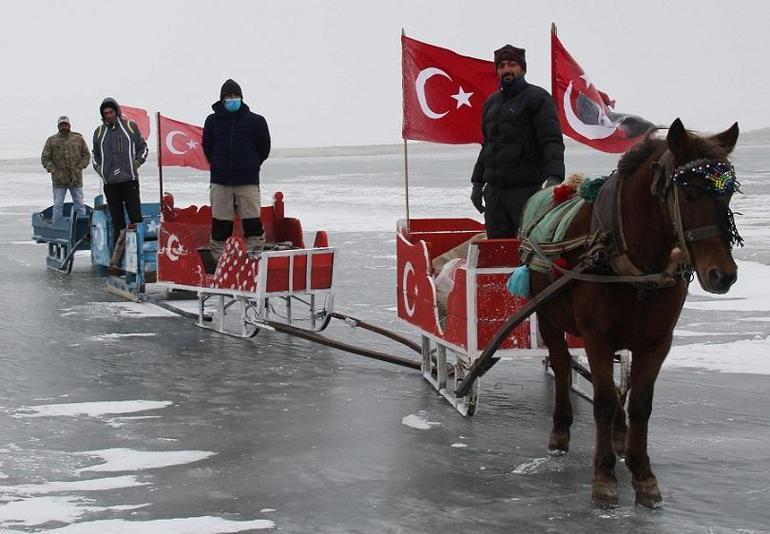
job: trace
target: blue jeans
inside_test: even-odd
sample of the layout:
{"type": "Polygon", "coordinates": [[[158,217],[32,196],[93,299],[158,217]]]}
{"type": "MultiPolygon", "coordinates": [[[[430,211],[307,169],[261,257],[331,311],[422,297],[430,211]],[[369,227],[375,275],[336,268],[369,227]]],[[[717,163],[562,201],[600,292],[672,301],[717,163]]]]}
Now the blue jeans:
{"type": "Polygon", "coordinates": [[[74,186],[59,186],[53,185],[53,189],[54,205],[53,209],[52,222],[55,223],[62,218],[63,212],[63,208],[66,192],[69,190],[73,203],[73,212],[77,212],[77,216],[86,217],[86,212],[84,202],[83,188],[74,186]]]}

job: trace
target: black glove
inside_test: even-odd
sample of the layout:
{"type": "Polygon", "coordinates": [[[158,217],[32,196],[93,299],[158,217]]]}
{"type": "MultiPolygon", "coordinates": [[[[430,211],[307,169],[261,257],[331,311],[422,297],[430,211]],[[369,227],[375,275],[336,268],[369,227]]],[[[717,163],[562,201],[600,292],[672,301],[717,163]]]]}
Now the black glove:
{"type": "Polygon", "coordinates": [[[555,176],[552,176],[548,177],[543,186],[543,188],[546,188],[558,185],[562,183],[563,179],[559,177],[555,176]]]}
{"type": "Polygon", "coordinates": [[[475,182],[473,183],[472,192],[470,198],[474,206],[480,213],[484,213],[483,194],[483,184],[475,182]]]}

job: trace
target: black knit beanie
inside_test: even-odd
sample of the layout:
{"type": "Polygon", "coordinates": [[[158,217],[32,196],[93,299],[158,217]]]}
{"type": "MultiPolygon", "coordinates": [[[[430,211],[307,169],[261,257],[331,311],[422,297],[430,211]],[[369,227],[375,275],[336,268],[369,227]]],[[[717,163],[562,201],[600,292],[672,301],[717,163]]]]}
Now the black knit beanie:
{"type": "Polygon", "coordinates": [[[510,60],[514,61],[520,65],[522,69],[526,72],[527,69],[525,55],[525,49],[518,48],[508,44],[507,44],[494,52],[494,62],[496,66],[503,60],[510,60]]]}
{"type": "Polygon", "coordinates": [[[231,79],[227,79],[224,83],[221,88],[220,93],[220,100],[222,100],[226,94],[236,94],[242,98],[243,96],[241,88],[239,84],[231,79]]]}

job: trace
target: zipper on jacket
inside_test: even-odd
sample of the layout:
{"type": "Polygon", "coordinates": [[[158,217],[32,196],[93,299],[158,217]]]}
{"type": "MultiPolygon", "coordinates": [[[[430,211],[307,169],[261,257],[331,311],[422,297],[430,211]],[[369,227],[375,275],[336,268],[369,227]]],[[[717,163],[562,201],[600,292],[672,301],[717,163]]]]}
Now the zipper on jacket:
{"type": "Polygon", "coordinates": [[[234,125],[235,117],[232,117],[230,124],[230,130],[229,163],[228,178],[232,184],[232,172],[233,150],[233,141],[234,125]]]}

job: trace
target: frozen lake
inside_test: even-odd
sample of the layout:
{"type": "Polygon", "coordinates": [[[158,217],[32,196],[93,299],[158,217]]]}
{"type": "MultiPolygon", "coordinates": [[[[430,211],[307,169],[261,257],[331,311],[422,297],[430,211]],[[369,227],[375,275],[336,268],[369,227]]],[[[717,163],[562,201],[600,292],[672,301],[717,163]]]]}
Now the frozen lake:
{"type": "MultiPolygon", "coordinates": [[[[657,512],[634,507],[629,473],[619,464],[620,508],[610,511],[594,510],[589,503],[594,433],[590,404],[575,396],[572,447],[567,457],[551,458],[545,452],[550,423],[552,385],[533,356],[503,362],[484,378],[478,414],[464,420],[413,371],[324,348],[277,333],[263,332],[252,340],[237,340],[197,328],[193,323],[151,305],[123,302],[101,288],[85,254],[79,254],[69,278],[45,269],[45,248],[31,243],[30,213],[50,204],[50,181],[35,160],[0,161],[5,194],[0,200],[0,287],[5,308],[0,359],[0,531],[91,533],[197,533],[281,531],[290,532],[438,533],[449,532],[770,532],[770,454],[770,229],[770,157],[767,146],[740,146],[732,156],[744,194],[735,196],[733,207],[746,247],[736,251],[740,280],[729,294],[716,298],[693,286],[657,387],[650,433],[651,457],[666,506],[657,512]]],[[[400,154],[321,157],[274,157],[263,170],[263,202],[276,190],[285,193],[287,215],[299,217],[306,231],[326,229],[339,252],[335,269],[338,309],[416,338],[415,332],[395,318],[395,224],[404,214],[403,160],[400,154]]],[[[411,217],[475,216],[467,196],[475,149],[416,151],[410,157],[411,217]]],[[[183,169],[164,169],[165,190],[174,194],[177,205],[207,203],[207,174],[183,169]]],[[[581,149],[567,152],[567,170],[606,175],[618,158],[581,149]]],[[[390,344],[342,326],[332,327],[330,335],[411,357],[390,344]]],[[[146,202],[158,198],[157,178],[144,178],[141,195],[146,202]]],[[[87,175],[86,199],[100,191],[95,174],[87,175]]]]}

